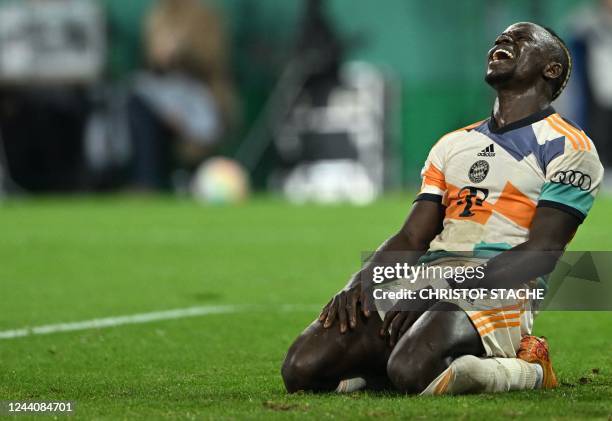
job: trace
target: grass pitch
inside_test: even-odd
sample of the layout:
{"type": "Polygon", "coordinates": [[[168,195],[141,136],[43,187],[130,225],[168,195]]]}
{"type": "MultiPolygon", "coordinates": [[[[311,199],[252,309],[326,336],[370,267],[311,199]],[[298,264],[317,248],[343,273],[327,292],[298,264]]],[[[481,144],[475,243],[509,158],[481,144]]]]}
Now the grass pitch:
{"type": "MultiPolygon", "coordinates": [[[[556,390],[439,398],[406,397],[390,393],[359,393],[344,395],[285,394],[278,370],[289,344],[316,315],[316,311],[359,266],[360,252],[373,249],[400,225],[410,206],[411,196],[388,198],[368,207],[295,207],[273,199],[260,198],[239,207],[202,207],[190,202],[162,199],[45,199],[5,202],[0,208],[0,331],[35,326],[206,305],[257,305],[245,311],[114,327],[20,337],[0,340],[0,400],[35,401],[76,401],[76,418],[116,419],[287,418],[502,418],[506,417],[567,419],[584,418],[610,419],[612,415],[612,313],[544,313],[536,320],[536,333],[548,335],[555,364],[562,386],[556,390]],[[285,303],[298,305],[287,310],[285,303]]],[[[599,197],[592,212],[571,246],[576,250],[612,250],[612,201],[599,197]]]]}

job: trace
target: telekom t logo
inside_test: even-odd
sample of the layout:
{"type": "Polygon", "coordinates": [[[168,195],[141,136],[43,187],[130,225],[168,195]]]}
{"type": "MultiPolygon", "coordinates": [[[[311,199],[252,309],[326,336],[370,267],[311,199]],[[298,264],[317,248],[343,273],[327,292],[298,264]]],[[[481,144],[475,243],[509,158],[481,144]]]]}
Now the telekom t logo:
{"type": "Polygon", "coordinates": [[[466,186],[461,189],[458,194],[459,198],[457,202],[458,205],[466,204],[463,210],[459,216],[462,217],[469,217],[475,214],[470,210],[474,205],[481,206],[487,198],[489,194],[489,190],[488,189],[470,186],[466,186]]]}

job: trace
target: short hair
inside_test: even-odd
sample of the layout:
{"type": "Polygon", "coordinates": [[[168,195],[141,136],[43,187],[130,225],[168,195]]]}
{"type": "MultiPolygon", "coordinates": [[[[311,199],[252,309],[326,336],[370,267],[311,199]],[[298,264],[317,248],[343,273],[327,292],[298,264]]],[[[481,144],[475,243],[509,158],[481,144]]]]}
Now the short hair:
{"type": "Polygon", "coordinates": [[[555,41],[557,48],[553,52],[554,58],[562,64],[563,68],[561,76],[551,81],[553,94],[552,100],[558,98],[568,84],[572,70],[572,59],[570,51],[566,44],[563,40],[555,31],[548,27],[543,27],[552,37],[555,41]]]}

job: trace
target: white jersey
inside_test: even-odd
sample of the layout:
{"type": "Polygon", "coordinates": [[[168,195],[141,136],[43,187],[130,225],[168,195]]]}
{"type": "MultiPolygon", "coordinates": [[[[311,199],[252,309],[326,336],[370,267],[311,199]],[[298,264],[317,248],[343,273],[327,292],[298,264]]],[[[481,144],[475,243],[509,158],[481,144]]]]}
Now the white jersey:
{"type": "Polygon", "coordinates": [[[477,252],[482,250],[501,251],[509,249],[527,240],[531,223],[537,207],[553,207],[569,213],[582,222],[591,208],[603,176],[603,169],[593,143],[579,127],[562,117],[551,107],[497,130],[491,118],[445,135],[433,146],[422,171],[422,187],[417,200],[433,200],[446,206],[443,231],[431,242],[430,251],[446,251],[477,252]]]}

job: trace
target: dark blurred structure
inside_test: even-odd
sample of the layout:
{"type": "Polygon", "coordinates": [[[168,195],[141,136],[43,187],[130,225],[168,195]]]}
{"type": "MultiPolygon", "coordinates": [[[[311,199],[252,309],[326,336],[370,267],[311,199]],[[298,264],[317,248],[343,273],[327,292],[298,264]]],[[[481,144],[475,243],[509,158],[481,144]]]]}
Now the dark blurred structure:
{"type": "MultiPolygon", "coordinates": [[[[302,121],[308,118],[307,114],[323,109],[330,104],[333,94],[339,89],[344,88],[340,75],[341,67],[345,57],[345,47],[326,15],[324,9],[325,0],[306,0],[305,11],[297,41],[293,61],[300,67],[302,82],[292,106],[295,110],[289,111],[289,119],[297,119],[302,121]]],[[[317,131],[318,127],[313,127],[309,130],[292,127],[302,133],[292,135],[298,137],[297,142],[288,140],[286,136],[279,136],[277,142],[285,158],[291,162],[343,159],[357,160],[356,146],[351,142],[347,132],[333,132],[317,131]]],[[[288,122],[288,125],[300,125],[300,121],[288,122]]]]}
{"type": "Polygon", "coordinates": [[[17,186],[33,192],[54,191],[74,191],[83,187],[83,175],[85,170],[82,159],[82,139],[88,105],[85,92],[81,88],[73,87],[36,87],[10,88],[4,87],[0,93],[0,128],[10,174],[17,186]]]}
{"type": "Polygon", "coordinates": [[[598,0],[598,2],[573,14],[570,18],[570,33],[568,40],[574,63],[572,80],[566,94],[567,98],[565,102],[571,114],[595,141],[602,162],[606,168],[612,167],[612,0],[598,0]]]}
{"type": "Polygon", "coordinates": [[[32,191],[72,191],[83,185],[83,169],[81,151],[81,143],[87,112],[87,89],[99,80],[105,63],[105,44],[104,17],[98,3],[86,0],[53,0],[47,1],[26,0],[0,3],[0,130],[10,173],[17,185],[32,191]]]}
{"type": "Polygon", "coordinates": [[[328,202],[349,201],[357,203],[366,203],[374,199],[384,186],[386,164],[393,162],[393,156],[384,156],[388,140],[389,109],[393,106],[388,95],[388,82],[384,74],[372,65],[347,61],[348,42],[339,36],[333,23],[326,14],[327,1],[319,0],[304,1],[304,11],[296,38],[295,49],[278,82],[259,121],[238,151],[237,158],[251,169],[256,168],[270,137],[274,141],[282,167],[273,174],[271,185],[282,190],[289,199],[298,202],[311,201],[328,202]]]}

